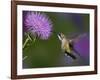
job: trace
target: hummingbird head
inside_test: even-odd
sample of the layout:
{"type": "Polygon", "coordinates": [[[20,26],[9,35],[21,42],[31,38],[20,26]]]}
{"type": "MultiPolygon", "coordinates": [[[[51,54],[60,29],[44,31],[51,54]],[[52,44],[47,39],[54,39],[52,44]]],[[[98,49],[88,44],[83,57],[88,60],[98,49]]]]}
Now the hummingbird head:
{"type": "Polygon", "coordinates": [[[59,40],[63,40],[65,37],[66,36],[62,33],[58,33],[58,36],[59,40]]]}

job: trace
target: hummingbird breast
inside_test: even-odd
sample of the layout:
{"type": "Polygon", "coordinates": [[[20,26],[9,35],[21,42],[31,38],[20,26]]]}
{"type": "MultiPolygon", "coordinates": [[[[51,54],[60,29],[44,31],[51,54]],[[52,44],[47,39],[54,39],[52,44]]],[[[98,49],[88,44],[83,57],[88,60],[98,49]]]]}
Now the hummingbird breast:
{"type": "Polygon", "coordinates": [[[71,53],[70,42],[64,39],[63,41],[62,39],[62,45],[61,46],[62,50],[67,52],[70,53],[71,53]]]}

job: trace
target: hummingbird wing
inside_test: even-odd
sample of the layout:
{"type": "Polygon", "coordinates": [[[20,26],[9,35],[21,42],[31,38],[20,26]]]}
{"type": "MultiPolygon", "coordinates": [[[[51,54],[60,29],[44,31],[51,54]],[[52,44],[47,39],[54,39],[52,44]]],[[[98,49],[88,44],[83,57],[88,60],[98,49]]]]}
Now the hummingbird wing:
{"type": "Polygon", "coordinates": [[[72,40],[69,44],[70,47],[72,51],[73,51],[81,57],[80,53],[74,48],[74,42],[72,40]]]}
{"type": "Polygon", "coordinates": [[[78,42],[80,39],[81,38],[87,35],[88,34],[84,33],[76,36],[73,37],[75,38],[70,39],[70,42],[78,42]]]}

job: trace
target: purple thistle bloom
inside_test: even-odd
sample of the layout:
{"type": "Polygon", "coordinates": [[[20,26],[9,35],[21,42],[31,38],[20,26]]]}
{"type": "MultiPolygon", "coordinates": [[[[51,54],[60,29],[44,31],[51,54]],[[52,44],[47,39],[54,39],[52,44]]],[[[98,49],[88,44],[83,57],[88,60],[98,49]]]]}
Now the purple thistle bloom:
{"type": "Polygon", "coordinates": [[[38,12],[28,11],[25,16],[24,19],[24,25],[28,32],[29,30],[33,35],[37,35],[39,38],[44,40],[49,38],[51,34],[52,30],[52,23],[50,19],[49,20],[48,16],[43,13],[38,12]]]}

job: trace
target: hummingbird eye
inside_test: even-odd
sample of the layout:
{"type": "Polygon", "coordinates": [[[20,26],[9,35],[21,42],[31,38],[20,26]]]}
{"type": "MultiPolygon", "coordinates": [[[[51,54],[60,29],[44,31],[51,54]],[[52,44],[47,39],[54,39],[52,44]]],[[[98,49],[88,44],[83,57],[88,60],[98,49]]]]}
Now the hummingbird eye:
{"type": "Polygon", "coordinates": [[[61,34],[59,33],[58,34],[61,38],[61,34]]]}
{"type": "Polygon", "coordinates": [[[60,35],[60,33],[57,34],[60,35]]]}
{"type": "Polygon", "coordinates": [[[63,38],[65,38],[64,34],[62,33],[58,33],[58,35],[61,41],[63,38]]]}

